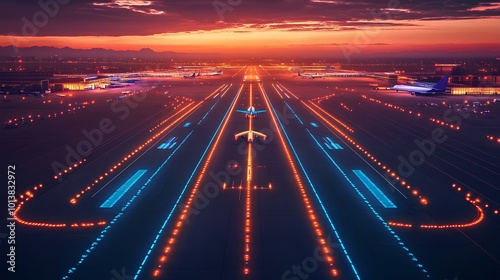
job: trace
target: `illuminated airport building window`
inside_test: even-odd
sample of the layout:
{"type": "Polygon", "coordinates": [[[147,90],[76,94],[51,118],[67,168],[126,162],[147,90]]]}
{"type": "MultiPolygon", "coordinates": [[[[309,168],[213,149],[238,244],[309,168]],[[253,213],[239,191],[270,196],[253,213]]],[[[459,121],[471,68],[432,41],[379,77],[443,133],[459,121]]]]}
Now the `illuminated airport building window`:
{"type": "Polygon", "coordinates": [[[63,90],[91,90],[103,87],[109,86],[110,81],[108,77],[104,78],[98,77],[100,78],[93,78],[87,79],[83,78],[77,78],[55,79],[50,81],[52,86],[54,86],[54,91],[57,92],[63,90]]]}
{"type": "Polygon", "coordinates": [[[488,94],[498,94],[500,91],[500,87],[452,87],[450,93],[453,95],[463,95],[488,94]]]}

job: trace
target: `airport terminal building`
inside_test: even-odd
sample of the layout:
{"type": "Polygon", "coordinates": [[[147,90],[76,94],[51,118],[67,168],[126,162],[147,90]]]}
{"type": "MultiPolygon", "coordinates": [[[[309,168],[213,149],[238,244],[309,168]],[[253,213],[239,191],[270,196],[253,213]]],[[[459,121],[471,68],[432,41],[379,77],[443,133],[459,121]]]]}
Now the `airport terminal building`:
{"type": "Polygon", "coordinates": [[[111,81],[110,77],[99,75],[87,76],[89,75],[78,75],[74,76],[61,74],[56,74],[49,72],[24,71],[14,72],[10,72],[0,72],[0,92],[13,94],[20,93],[30,93],[37,92],[41,93],[52,92],[60,92],[70,90],[89,90],[108,87],[111,81]]]}
{"type": "Polygon", "coordinates": [[[110,78],[105,76],[89,76],[85,77],[76,77],[72,78],[62,77],[59,78],[55,77],[49,81],[49,85],[53,92],[59,92],[69,90],[90,90],[107,87],[110,85],[110,78]]]}

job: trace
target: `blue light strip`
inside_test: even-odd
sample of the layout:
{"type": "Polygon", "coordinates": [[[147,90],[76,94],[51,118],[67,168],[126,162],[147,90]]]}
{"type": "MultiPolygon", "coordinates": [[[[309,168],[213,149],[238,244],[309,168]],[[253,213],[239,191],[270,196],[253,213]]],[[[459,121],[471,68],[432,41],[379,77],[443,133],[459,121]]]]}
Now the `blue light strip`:
{"type": "Polygon", "coordinates": [[[354,173],[368,189],[379,201],[385,208],[397,208],[395,204],[381,191],[379,187],[378,187],[360,170],[352,170],[354,173]]]}
{"type": "Polygon", "coordinates": [[[324,140],[328,142],[330,146],[337,150],[343,150],[343,147],[339,144],[335,142],[331,139],[328,137],[324,137],[324,140]]]}
{"type": "MultiPolygon", "coordinates": [[[[223,123],[230,111],[236,101],[237,94],[234,98],[231,104],[225,114],[216,130],[207,146],[195,167],[178,197],[167,217],[160,228],[150,247],[147,252],[134,277],[134,280],[138,279],[139,276],[146,262],[151,254],[159,239],[164,229],[168,223],[179,203],[188,186],[193,178],[198,168],[205,156],[217,135],[223,123]]],[[[241,86],[240,92],[242,88],[241,86]]]]}
{"type": "Polygon", "coordinates": [[[326,143],[324,143],[327,148],[331,150],[333,149],[331,145],[330,147],[330,144],[326,143]]]}
{"type": "Polygon", "coordinates": [[[303,125],[304,125],[302,121],[290,106],[285,100],[284,102],[286,105],[291,111],[295,116],[298,121],[303,125]]]}
{"type": "Polygon", "coordinates": [[[165,148],[169,149],[172,149],[177,143],[178,142],[174,142],[172,143],[167,147],[165,148]]]}
{"type": "Polygon", "coordinates": [[[168,140],[156,148],[159,149],[167,149],[168,145],[169,147],[170,145],[177,137],[170,137],[168,140]]]}
{"type": "Polygon", "coordinates": [[[410,257],[422,271],[429,279],[430,277],[427,271],[410,250],[406,246],[399,237],[392,229],[387,223],[378,213],[372,206],[366,198],[352,182],[345,173],[336,162],[320,144],[310,131],[310,130],[306,128],[312,138],[338,170],[368,206],[370,209],[383,225],[392,235],[397,241],[400,246],[407,252],[410,257]]]}
{"type": "Polygon", "coordinates": [[[205,114],[200,120],[197,125],[200,125],[202,122],[208,115],[210,113],[220,100],[219,98],[205,114]]]}
{"type": "Polygon", "coordinates": [[[96,249],[98,244],[105,238],[106,234],[124,213],[125,211],[140,194],[147,186],[172,157],[180,148],[191,135],[194,131],[193,129],[180,144],[167,158],[156,170],[130,200],[121,208],[119,213],[116,215],[114,217],[105,228],[101,231],[99,235],[96,239],[81,257],[77,264],[73,267],[69,269],[66,276],[62,277],[62,279],[69,279],[70,275],[76,272],[78,266],[82,264],[88,257],[91,252],[96,249]]]}
{"type": "Polygon", "coordinates": [[[281,121],[278,117],[277,113],[274,107],[270,101],[267,95],[264,90],[265,99],[267,99],[281,128],[284,133],[288,143],[290,146],[307,180],[325,215],[344,253],[357,279],[361,279],[346,249],[344,244],[337,231],[317,192],[305,169],[288,136],[281,121]]]}
{"type": "Polygon", "coordinates": [[[161,145],[156,148],[158,149],[165,149],[167,144],[165,143],[161,144],[161,145]]]}
{"type": "Polygon", "coordinates": [[[311,122],[311,125],[316,128],[319,126],[314,122],[311,122]]]}
{"type": "Polygon", "coordinates": [[[105,201],[101,204],[100,208],[112,208],[129,190],[146,172],[148,170],[139,170],[136,172],[121,186],[105,201]]]}
{"type": "Polygon", "coordinates": [[[182,126],[185,127],[189,127],[191,124],[191,122],[187,122],[182,126]]]}

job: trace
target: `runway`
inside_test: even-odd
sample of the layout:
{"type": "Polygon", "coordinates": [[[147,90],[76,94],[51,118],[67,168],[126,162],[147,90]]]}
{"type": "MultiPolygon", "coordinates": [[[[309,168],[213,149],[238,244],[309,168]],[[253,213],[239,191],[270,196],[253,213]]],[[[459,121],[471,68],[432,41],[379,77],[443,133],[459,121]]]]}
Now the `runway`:
{"type": "MultiPolygon", "coordinates": [[[[129,89],[132,94],[122,97],[122,89],[105,90],[100,93],[74,93],[74,97],[37,100],[14,100],[2,120],[31,114],[46,116],[32,124],[2,131],[2,166],[16,165],[16,273],[5,279],[239,279],[494,279],[500,275],[499,210],[500,206],[497,144],[486,139],[498,124],[498,119],[484,120],[445,106],[463,101],[463,97],[418,97],[392,92],[375,91],[366,85],[372,81],[367,78],[302,79],[289,72],[256,66],[246,66],[224,71],[222,76],[187,79],[174,78],[145,80],[129,89]],[[252,141],[233,135],[246,130],[263,133],[252,141]],[[250,107],[267,111],[252,118],[236,111],[250,107]]],[[[488,110],[500,114],[500,105],[490,104],[488,110]]],[[[7,242],[1,242],[2,251],[8,252],[7,242]]]]}

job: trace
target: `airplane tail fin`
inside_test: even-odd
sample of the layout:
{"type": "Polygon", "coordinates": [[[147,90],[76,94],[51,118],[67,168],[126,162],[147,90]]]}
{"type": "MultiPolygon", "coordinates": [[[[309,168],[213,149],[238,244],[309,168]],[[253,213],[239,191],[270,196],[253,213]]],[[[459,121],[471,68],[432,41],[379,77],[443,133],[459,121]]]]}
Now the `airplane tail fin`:
{"type": "Polygon", "coordinates": [[[216,72],[221,73],[222,73],[222,69],[220,69],[216,72]]]}
{"type": "Polygon", "coordinates": [[[298,76],[301,76],[300,71],[298,71],[298,76]]]}
{"type": "Polygon", "coordinates": [[[438,83],[433,86],[434,91],[435,90],[444,91],[446,90],[446,86],[448,82],[448,77],[446,74],[438,83]]]}

